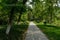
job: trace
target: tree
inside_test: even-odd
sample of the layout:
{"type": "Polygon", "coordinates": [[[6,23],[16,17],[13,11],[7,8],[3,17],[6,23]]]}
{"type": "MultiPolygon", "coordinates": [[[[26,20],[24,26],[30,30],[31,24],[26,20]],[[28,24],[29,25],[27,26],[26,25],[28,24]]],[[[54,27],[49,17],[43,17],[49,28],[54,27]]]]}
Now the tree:
{"type": "MultiPolygon", "coordinates": [[[[13,18],[14,14],[14,13],[16,6],[12,6],[10,11],[9,18],[9,22],[6,32],[6,34],[9,34],[9,32],[12,26],[13,20],[14,16],[13,18]]],[[[9,1],[6,1],[10,3],[7,3],[12,5],[13,3],[16,4],[17,2],[17,0],[13,0],[9,1]]]]}
{"type": "MultiPolygon", "coordinates": [[[[6,31],[6,34],[9,34],[9,32],[12,26],[12,21],[13,23],[12,19],[14,18],[13,15],[14,17],[14,13],[16,6],[17,5],[13,6],[10,12],[9,19],[9,24],[6,31]]],[[[22,5],[22,6],[19,11],[20,11],[19,18],[18,19],[18,23],[20,21],[22,13],[24,12],[24,7],[27,0],[23,0],[22,5]]],[[[18,1],[19,0],[15,0],[10,2],[14,3],[13,2],[16,4],[18,1]]],[[[18,9],[17,8],[17,10],[18,10],[18,9]]]]}
{"type": "Polygon", "coordinates": [[[25,13],[26,9],[26,6],[25,5],[27,1],[28,0],[23,0],[22,7],[20,8],[20,12],[19,17],[17,23],[19,24],[21,17],[24,11],[25,13]],[[25,8],[24,9],[24,7],[25,7],[25,8]]]}

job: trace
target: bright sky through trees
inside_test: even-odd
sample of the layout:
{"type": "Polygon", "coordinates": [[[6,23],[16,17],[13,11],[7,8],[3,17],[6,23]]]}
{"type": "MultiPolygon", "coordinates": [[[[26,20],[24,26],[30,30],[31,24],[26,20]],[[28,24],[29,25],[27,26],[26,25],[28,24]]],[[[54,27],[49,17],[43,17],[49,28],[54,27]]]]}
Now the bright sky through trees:
{"type": "Polygon", "coordinates": [[[32,4],[29,4],[33,1],[31,0],[30,0],[26,2],[27,7],[30,7],[32,10],[32,7],[33,9],[32,4]]]}
{"type": "Polygon", "coordinates": [[[58,1],[58,7],[60,7],[60,1],[58,1]]]}

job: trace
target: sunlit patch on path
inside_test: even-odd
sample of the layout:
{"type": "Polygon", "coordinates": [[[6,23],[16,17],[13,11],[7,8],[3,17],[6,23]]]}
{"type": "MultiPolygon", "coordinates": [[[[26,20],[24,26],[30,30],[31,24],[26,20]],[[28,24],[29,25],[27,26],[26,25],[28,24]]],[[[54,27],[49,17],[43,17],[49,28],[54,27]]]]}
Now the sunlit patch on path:
{"type": "Polygon", "coordinates": [[[26,35],[25,40],[48,40],[48,38],[44,35],[46,34],[42,34],[44,33],[32,22],[30,22],[28,29],[26,33],[26,35]]]}

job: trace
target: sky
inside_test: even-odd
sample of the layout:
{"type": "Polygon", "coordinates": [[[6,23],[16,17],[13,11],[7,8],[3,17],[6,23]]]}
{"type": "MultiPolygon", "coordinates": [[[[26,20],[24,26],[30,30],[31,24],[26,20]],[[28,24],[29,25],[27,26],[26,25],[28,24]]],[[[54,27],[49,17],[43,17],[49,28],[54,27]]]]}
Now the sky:
{"type": "MultiPolygon", "coordinates": [[[[32,6],[33,5],[29,3],[33,1],[32,0],[28,0],[26,4],[27,4],[28,7],[33,8],[32,6]]],[[[60,7],[60,2],[58,0],[58,7],[60,7]]],[[[54,6],[57,6],[55,3],[54,6]]],[[[41,0],[39,1],[43,1],[45,0],[41,0]]],[[[44,3],[45,3],[45,2],[44,1],[44,3]]]]}
{"type": "Polygon", "coordinates": [[[58,0],[58,7],[60,7],[60,2],[58,0]]]}
{"type": "Polygon", "coordinates": [[[30,0],[26,2],[27,7],[30,7],[32,10],[33,6],[32,8],[32,4],[29,3],[33,1],[31,0],[30,0]]]}

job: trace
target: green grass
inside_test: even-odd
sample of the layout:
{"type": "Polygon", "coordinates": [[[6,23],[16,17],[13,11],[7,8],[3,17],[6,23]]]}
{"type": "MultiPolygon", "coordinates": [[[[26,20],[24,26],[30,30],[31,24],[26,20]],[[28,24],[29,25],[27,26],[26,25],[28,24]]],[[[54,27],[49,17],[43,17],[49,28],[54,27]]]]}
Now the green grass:
{"type": "Polygon", "coordinates": [[[25,34],[26,29],[27,31],[28,25],[29,24],[23,23],[19,25],[14,24],[16,25],[13,25],[10,31],[9,35],[6,35],[5,33],[7,26],[8,25],[0,25],[0,40],[23,40],[24,38],[23,34],[24,36],[25,34]]]}
{"type": "Polygon", "coordinates": [[[50,25],[44,25],[40,24],[42,25],[38,24],[40,25],[37,24],[38,28],[40,28],[43,32],[44,33],[45,33],[47,37],[51,40],[60,40],[60,26],[56,26],[50,25]]]}

